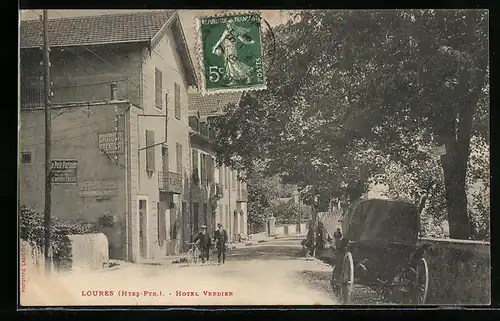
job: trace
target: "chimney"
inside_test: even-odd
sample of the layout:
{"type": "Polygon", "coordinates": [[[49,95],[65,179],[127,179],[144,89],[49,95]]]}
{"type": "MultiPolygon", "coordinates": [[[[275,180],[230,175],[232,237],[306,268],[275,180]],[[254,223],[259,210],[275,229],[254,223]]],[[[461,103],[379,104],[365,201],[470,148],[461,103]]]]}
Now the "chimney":
{"type": "Polygon", "coordinates": [[[111,94],[111,100],[116,100],[117,92],[117,84],[113,82],[113,83],[110,84],[111,94]]]}

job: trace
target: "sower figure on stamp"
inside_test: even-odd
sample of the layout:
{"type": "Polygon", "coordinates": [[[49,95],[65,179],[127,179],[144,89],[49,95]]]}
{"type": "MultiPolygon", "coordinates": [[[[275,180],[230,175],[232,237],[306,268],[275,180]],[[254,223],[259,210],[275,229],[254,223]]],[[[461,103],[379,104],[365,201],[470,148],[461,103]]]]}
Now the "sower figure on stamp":
{"type": "Polygon", "coordinates": [[[222,223],[217,223],[218,228],[215,232],[214,237],[215,238],[218,255],[218,263],[221,264],[221,257],[222,259],[222,264],[226,263],[225,262],[226,254],[226,244],[228,240],[228,235],[226,230],[222,228],[222,223]]]}
{"type": "Polygon", "coordinates": [[[251,76],[252,68],[238,59],[237,50],[237,44],[239,40],[242,44],[250,45],[256,42],[248,36],[249,29],[238,26],[234,23],[233,19],[229,19],[226,24],[226,27],[217,43],[212,47],[212,53],[218,56],[223,56],[224,60],[224,68],[225,70],[224,77],[229,78],[231,81],[229,85],[233,85],[238,81],[245,80],[247,84],[251,82],[251,76]]]}
{"type": "Polygon", "coordinates": [[[199,241],[199,245],[201,253],[202,263],[205,263],[205,258],[208,264],[209,260],[211,243],[211,239],[207,231],[207,229],[206,225],[201,225],[201,230],[198,234],[193,241],[194,242],[195,242],[199,241]]]}

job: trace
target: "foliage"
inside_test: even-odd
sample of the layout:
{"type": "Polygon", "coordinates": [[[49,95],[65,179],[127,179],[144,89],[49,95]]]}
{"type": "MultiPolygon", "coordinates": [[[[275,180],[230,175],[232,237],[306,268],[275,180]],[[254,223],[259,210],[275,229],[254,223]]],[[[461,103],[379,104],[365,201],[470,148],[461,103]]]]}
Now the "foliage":
{"type": "Polygon", "coordinates": [[[271,200],[275,199],[279,193],[280,186],[278,177],[266,177],[265,173],[257,171],[247,172],[246,183],[247,181],[248,199],[248,223],[254,231],[261,230],[264,228],[266,217],[270,216],[270,212],[269,209],[271,205],[271,200]]]}
{"type": "MultiPolygon", "coordinates": [[[[71,243],[67,235],[76,234],[82,234],[97,233],[94,225],[80,221],[72,222],[63,222],[55,218],[51,218],[51,233],[50,248],[54,264],[59,268],[65,268],[71,260],[71,243]]],[[[20,226],[20,238],[28,242],[31,246],[44,249],[45,240],[44,237],[44,221],[43,214],[38,212],[33,208],[22,204],[21,209],[19,222],[20,226]]]]}
{"type": "Polygon", "coordinates": [[[299,222],[299,220],[303,221],[307,220],[310,216],[310,211],[309,207],[305,206],[299,206],[299,204],[292,201],[287,202],[279,202],[271,206],[270,211],[276,219],[276,223],[295,223],[299,222]]]}
{"type": "MultiPolygon", "coordinates": [[[[238,106],[228,106],[225,115],[218,120],[218,158],[244,169],[254,169],[256,158],[271,175],[278,174],[288,183],[297,184],[310,204],[316,196],[324,200],[346,196],[352,200],[366,192],[369,176],[386,171],[376,158],[385,157],[419,179],[413,189],[420,188],[436,176],[431,172],[421,173],[431,161],[435,172],[441,167],[443,183],[436,184],[436,193],[444,195],[452,237],[466,238],[470,236],[466,194],[466,177],[471,134],[487,137],[489,108],[487,12],[479,10],[421,10],[347,11],[299,11],[298,18],[273,31],[276,44],[267,48],[267,90],[245,95],[238,106]],[[439,161],[429,159],[428,147],[446,144],[447,153],[439,161]]],[[[434,211],[441,213],[441,203],[434,211]]]]}

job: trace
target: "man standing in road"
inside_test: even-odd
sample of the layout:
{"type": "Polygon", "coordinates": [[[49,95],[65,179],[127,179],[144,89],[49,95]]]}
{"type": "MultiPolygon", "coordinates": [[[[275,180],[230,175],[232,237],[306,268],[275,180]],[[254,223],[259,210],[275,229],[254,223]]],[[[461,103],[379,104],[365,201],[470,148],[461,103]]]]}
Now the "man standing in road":
{"type": "Polygon", "coordinates": [[[197,242],[199,239],[199,247],[201,252],[202,262],[203,263],[205,263],[205,258],[208,264],[209,262],[210,251],[211,243],[211,239],[208,233],[207,234],[207,229],[206,225],[202,225],[201,228],[201,232],[197,235],[193,241],[193,242],[197,242]]]}
{"type": "Polygon", "coordinates": [[[341,230],[338,226],[334,233],[335,247],[336,250],[339,250],[341,245],[341,241],[343,237],[341,230]]]}
{"type": "Polygon", "coordinates": [[[215,232],[214,237],[215,238],[218,255],[218,263],[221,264],[221,257],[222,259],[222,264],[226,263],[225,262],[226,254],[226,244],[228,240],[228,235],[226,230],[222,228],[222,223],[217,223],[218,228],[215,232]]]}

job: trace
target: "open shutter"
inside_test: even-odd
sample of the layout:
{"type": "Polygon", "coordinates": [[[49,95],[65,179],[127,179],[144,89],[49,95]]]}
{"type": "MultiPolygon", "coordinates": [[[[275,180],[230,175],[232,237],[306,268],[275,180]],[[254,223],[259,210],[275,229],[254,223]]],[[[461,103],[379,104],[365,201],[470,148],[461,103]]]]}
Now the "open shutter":
{"type": "Polygon", "coordinates": [[[154,131],[146,130],[146,148],[147,146],[146,153],[146,170],[151,172],[155,171],[155,151],[154,147],[152,147],[155,143],[154,135],[154,131]]]}
{"type": "Polygon", "coordinates": [[[177,173],[181,174],[182,172],[182,145],[178,143],[176,145],[176,153],[177,173]]]}
{"type": "Polygon", "coordinates": [[[175,116],[177,119],[181,119],[181,115],[180,96],[180,85],[176,83],[174,85],[175,103],[175,116]]]}
{"type": "Polygon", "coordinates": [[[192,160],[193,180],[194,180],[197,185],[199,181],[199,166],[198,155],[198,151],[193,149],[192,152],[192,160]]]}
{"type": "Polygon", "coordinates": [[[205,154],[201,154],[200,163],[201,161],[201,168],[200,166],[201,171],[200,176],[201,174],[201,183],[204,184],[205,184],[206,180],[206,171],[205,164],[206,166],[205,159],[205,154]]]}
{"type": "Polygon", "coordinates": [[[161,109],[162,107],[162,100],[163,96],[162,89],[162,73],[159,69],[155,68],[155,101],[156,107],[161,109]]]}

